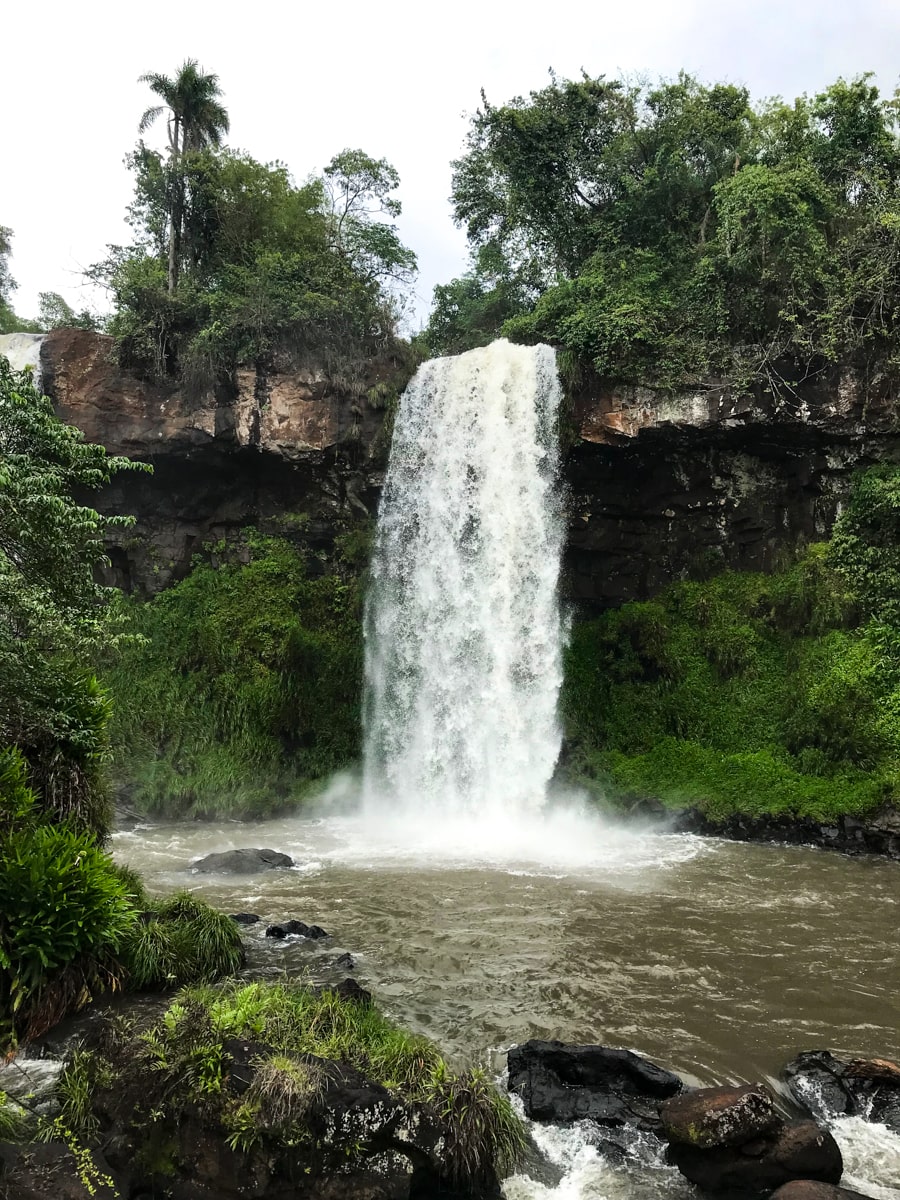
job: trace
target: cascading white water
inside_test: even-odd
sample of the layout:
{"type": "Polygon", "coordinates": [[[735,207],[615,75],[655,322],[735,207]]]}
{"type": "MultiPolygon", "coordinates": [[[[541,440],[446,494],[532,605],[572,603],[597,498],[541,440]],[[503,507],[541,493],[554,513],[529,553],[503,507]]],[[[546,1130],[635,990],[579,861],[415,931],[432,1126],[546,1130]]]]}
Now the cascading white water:
{"type": "Polygon", "coordinates": [[[31,368],[35,385],[39,391],[42,385],[40,353],[45,334],[41,333],[13,333],[0,335],[0,354],[7,358],[14,370],[19,371],[31,368]]]}
{"type": "Polygon", "coordinates": [[[378,526],[366,618],[366,668],[364,794],[367,804],[454,816],[533,812],[542,805],[561,745],[557,709],[564,630],[557,590],[563,537],[560,497],[557,422],[560,392],[553,351],[547,346],[521,347],[500,340],[485,348],[423,364],[400,401],[378,526]]]}

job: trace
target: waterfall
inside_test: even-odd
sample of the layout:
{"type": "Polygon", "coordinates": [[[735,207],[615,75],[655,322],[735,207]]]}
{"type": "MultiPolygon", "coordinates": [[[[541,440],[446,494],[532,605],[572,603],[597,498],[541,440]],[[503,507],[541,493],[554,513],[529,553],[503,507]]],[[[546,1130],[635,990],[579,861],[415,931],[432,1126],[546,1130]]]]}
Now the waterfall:
{"type": "Polygon", "coordinates": [[[366,613],[366,689],[363,795],[368,806],[448,816],[522,814],[542,807],[562,740],[557,711],[564,629],[557,590],[563,538],[557,425],[560,391],[553,352],[548,346],[522,347],[500,340],[486,348],[424,363],[400,400],[379,517],[366,613]]]}
{"type": "Polygon", "coordinates": [[[0,354],[7,358],[14,370],[20,371],[31,367],[36,388],[40,391],[42,386],[40,352],[45,335],[41,333],[12,333],[0,335],[0,354]]]}

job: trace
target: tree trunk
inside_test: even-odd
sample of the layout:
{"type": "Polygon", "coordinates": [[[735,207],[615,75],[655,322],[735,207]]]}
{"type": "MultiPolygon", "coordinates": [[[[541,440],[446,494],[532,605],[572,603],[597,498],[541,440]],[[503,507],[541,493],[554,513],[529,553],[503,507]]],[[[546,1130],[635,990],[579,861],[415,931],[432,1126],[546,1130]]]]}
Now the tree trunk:
{"type": "Polygon", "coordinates": [[[179,122],[176,117],[174,124],[174,136],[171,143],[171,153],[170,157],[173,175],[173,192],[170,216],[168,247],[168,295],[173,297],[178,281],[178,258],[183,206],[183,182],[180,169],[179,122]]]}

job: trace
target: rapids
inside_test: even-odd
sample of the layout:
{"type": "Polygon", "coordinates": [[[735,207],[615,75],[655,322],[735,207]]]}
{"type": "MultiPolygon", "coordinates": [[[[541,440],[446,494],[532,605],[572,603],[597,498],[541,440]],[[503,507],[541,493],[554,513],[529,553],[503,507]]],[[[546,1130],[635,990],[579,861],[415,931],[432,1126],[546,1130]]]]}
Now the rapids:
{"type": "MultiPolygon", "coordinates": [[[[398,821],[328,813],[315,818],[291,818],[251,824],[146,826],[115,834],[115,856],[141,870],[154,892],[187,886],[227,911],[254,910],[264,921],[247,931],[252,971],[267,976],[285,972],[328,978],[334,958],[346,949],[357,961],[356,975],[394,1019],[433,1038],[459,1062],[481,1060],[502,1072],[505,1048],[530,1036],[631,1047],[699,1084],[769,1078],[799,1050],[829,1046],[836,1054],[900,1055],[895,935],[900,917],[899,865],[799,848],[747,844],[617,829],[576,813],[517,822],[506,839],[498,826],[485,827],[478,842],[459,827],[432,824],[428,839],[398,821]],[[246,878],[190,874],[189,861],[210,851],[251,845],[271,847],[293,855],[297,867],[246,878]],[[264,924],[287,916],[318,923],[334,936],[325,944],[264,939],[264,924]]],[[[537,1140],[567,1172],[556,1188],[519,1178],[506,1183],[508,1200],[637,1200],[694,1195],[646,1143],[634,1143],[626,1168],[606,1161],[592,1148],[590,1130],[541,1128],[537,1140]]],[[[847,1156],[847,1175],[872,1196],[900,1199],[900,1140],[878,1126],[855,1121],[834,1130],[847,1156]]]]}

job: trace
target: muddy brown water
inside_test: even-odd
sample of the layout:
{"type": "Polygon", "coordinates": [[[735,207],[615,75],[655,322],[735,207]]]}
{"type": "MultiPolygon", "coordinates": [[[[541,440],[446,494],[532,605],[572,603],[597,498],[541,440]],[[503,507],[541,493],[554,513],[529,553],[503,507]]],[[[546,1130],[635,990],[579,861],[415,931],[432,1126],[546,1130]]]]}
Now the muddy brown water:
{"type": "MultiPolygon", "coordinates": [[[[355,973],[394,1019],[435,1039],[457,1062],[485,1060],[500,1071],[506,1047],[530,1037],[599,1042],[633,1049],[701,1084],[773,1078],[796,1051],[823,1047],[856,1055],[900,1056],[900,864],[808,849],[622,831],[583,821],[500,845],[497,830],[469,833],[429,826],[426,837],[351,818],[331,817],[233,825],[161,825],[120,832],[114,839],[115,856],[140,870],[155,893],[185,886],[226,911],[255,911],[263,921],[246,931],[252,972],[327,975],[336,956],[348,950],[358,962],[355,973]],[[208,852],[241,846],[270,847],[293,855],[296,869],[242,877],[191,873],[190,862],[208,852]],[[264,939],[265,923],[293,917],[322,925],[333,936],[325,943],[264,939]]],[[[552,1130],[542,1137],[569,1173],[555,1194],[577,1197],[666,1195],[682,1186],[656,1163],[646,1187],[597,1161],[585,1138],[552,1130]]],[[[849,1151],[854,1177],[872,1183],[872,1195],[900,1196],[900,1140],[849,1151]]],[[[506,1188],[510,1197],[543,1195],[540,1185],[513,1183],[506,1188]]]]}

